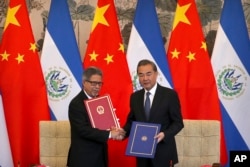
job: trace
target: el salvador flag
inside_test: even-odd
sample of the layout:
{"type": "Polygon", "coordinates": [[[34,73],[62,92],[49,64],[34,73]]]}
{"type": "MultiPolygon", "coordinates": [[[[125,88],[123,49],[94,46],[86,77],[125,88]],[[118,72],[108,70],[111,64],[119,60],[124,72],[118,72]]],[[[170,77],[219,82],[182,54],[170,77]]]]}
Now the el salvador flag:
{"type": "Polygon", "coordinates": [[[127,51],[127,60],[130,72],[132,78],[134,91],[141,89],[141,87],[138,80],[136,71],[138,62],[143,59],[148,59],[156,63],[158,70],[159,75],[158,81],[161,85],[172,88],[171,78],[169,68],[166,59],[166,53],[161,32],[155,7],[154,0],[138,0],[134,18],[134,23],[133,23],[127,51]]]}
{"type": "Polygon", "coordinates": [[[223,123],[226,141],[226,146],[228,151],[233,150],[250,150],[250,134],[249,136],[250,128],[249,124],[250,112],[250,102],[249,104],[250,94],[250,42],[244,15],[241,1],[235,0],[225,0],[224,5],[216,38],[211,61],[212,61],[213,70],[215,75],[221,104],[222,107],[223,123]]]}
{"type": "Polygon", "coordinates": [[[81,78],[83,70],[82,65],[81,59],[71,19],[67,2],[67,0],[52,0],[51,3],[50,10],[44,41],[41,58],[41,62],[45,80],[47,87],[48,96],[50,108],[52,112],[52,118],[56,120],[68,120],[68,106],[71,100],[74,96],[80,92],[81,88],[81,78]]]}

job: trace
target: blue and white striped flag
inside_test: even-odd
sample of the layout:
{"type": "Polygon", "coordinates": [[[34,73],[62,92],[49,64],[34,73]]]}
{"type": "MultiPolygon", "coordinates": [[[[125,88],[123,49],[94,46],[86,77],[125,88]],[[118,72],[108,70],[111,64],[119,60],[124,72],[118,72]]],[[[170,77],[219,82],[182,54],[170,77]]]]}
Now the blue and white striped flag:
{"type": "Polygon", "coordinates": [[[83,69],[80,55],[78,46],[76,40],[74,31],[68,7],[67,0],[51,0],[50,12],[48,18],[48,22],[45,35],[41,58],[41,62],[44,75],[46,81],[49,103],[50,108],[52,112],[52,118],[58,120],[68,120],[68,107],[69,103],[74,96],[80,92],[81,88],[81,78],[83,69]]]}
{"type": "Polygon", "coordinates": [[[227,150],[250,150],[250,134],[249,136],[250,128],[249,124],[250,112],[250,102],[249,104],[250,94],[250,42],[241,1],[235,0],[225,0],[221,16],[220,23],[218,30],[211,60],[215,77],[217,83],[218,91],[222,108],[223,121],[227,150]]]}
{"type": "Polygon", "coordinates": [[[135,15],[128,46],[127,55],[127,60],[130,72],[132,78],[134,91],[140,89],[141,87],[138,80],[136,71],[138,62],[143,59],[148,59],[155,62],[157,66],[159,74],[158,81],[161,85],[168,87],[172,87],[171,84],[171,78],[170,73],[166,59],[166,53],[161,32],[155,7],[154,0],[138,0],[135,15]]]}
{"type": "Polygon", "coordinates": [[[4,166],[12,167],[14,166],[13,163],[11,151],[10,146],[7,130],[5,118],[4,113],[2,101],[2,97],[0,94],[0,135],[1,133],[0,138],[1,147],[0,152],[0,167],[6,167],[4,166]]]}

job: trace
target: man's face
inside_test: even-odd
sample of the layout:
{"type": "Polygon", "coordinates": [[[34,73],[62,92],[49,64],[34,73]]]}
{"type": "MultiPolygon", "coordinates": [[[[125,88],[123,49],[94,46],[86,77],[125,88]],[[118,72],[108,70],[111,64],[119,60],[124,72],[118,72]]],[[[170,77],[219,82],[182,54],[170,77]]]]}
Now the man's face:
{"type": "Polygon", "coordinates": [[[89,96],[94,97],[98,96],[103,83],[102,81],[102,77],[99,75],[92,75],[89,80],[85,80],[83,83],[84,89],[86,91],[89,96]]]}
{"type": "Polygon", "coordinates": [[[141,85],[144,89],[149,90],[156,84],[156,80],[157,80],[158,73],[154,71],[152,65],[148,64],[149,65],[144,65],[139,67],[137,71],[138,71],[138,73],[139,81],[141,85]]]}

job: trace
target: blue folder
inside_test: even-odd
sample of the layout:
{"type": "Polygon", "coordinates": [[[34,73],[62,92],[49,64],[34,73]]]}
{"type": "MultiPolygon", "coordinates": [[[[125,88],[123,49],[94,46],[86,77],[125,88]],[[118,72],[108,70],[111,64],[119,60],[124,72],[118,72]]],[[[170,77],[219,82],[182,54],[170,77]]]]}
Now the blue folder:
{"type": "Polygon", "coordinates": [[[143,157],[146,158],[154,158],[157,143],[157,139],[154,139],[155,136],[159,133],[161,125],[152,123],[138,122],[134,121],[132,124],[132,125],[128,142],[125,154],[129,156],[143,157]]]}

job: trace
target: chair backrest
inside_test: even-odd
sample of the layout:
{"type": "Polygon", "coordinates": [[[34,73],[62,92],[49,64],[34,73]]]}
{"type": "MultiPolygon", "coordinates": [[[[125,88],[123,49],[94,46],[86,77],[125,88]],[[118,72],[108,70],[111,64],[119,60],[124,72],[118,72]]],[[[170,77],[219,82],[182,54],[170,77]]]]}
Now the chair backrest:
{"type": "MultiPolygon", "coordinates": [[[[220,156],[220,125],[219,121],[195,120],[184,120],[184,126],[185,126],[181,132],[177,134],[176,138],[179,162],[175,167],[199,167],[202,165],[208,164],[211,165],[216,162],[219,162],[220,156]]],[[[68,152],[70,144],[70,126],[69,121],[40,121],[40,163],[47,165],[51,167],[66,167],[68,152]]]]}
{"type": "Polygon", "coordinates": [[[40,163],[46,165],[50,167],[66,167],[67,162],[67,158],[70,144],[70,126],[69,121],[40,121],[40,163]]]}
{"type": "Polygon", "coordinates": [[[199,167],[203,165],[211,165],[214,163],[219,163],[220,161],[220,123],[219,121],[211,120],[184,120],[184,127],[181,132],[179,132],[176,136],[177,147],[178,153],[179,163],[174,166],[179,167],[199,167]]]}

